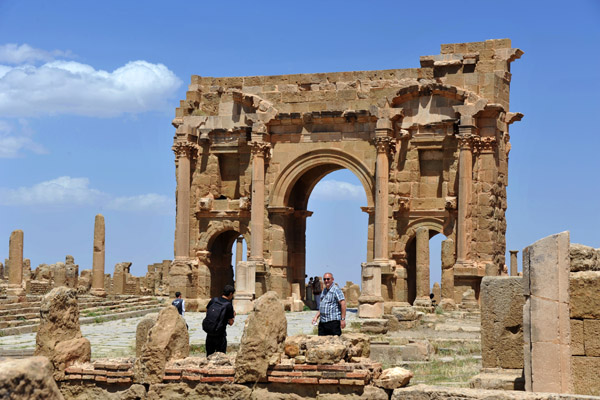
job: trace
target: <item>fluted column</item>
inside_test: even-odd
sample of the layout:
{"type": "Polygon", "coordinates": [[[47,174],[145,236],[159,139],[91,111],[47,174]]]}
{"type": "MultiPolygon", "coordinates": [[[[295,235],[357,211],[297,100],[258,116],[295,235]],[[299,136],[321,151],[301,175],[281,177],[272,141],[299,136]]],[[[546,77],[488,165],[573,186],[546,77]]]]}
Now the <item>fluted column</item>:
{"type": "Polygon", "coordinates": [[[185,259],[190,257],[190,238],[189,234],[190,202],[190,162],[192,147],[183,144],[181,145],[176,145],[173,149],[176,155],[178,167],[177,170],[177,209],[176,222],[175,245],[175,259],[185,259]]]}
{"type": "Polygon", "coordinates": [[[91,295],[102,296],[106,295],[104,284],[105,262],[105,223],[103,215],[99,214],[95,218],[94,230],[93,249],[92,281],[91,291],[91,295]]]}
{"type": "Polygon", "coordinates": [[[265,188],[264,178],[265,170],[265,153],[269,148],[269,144],[262,142],[251,142],[252,158],[252,187],[251,210],[251,246],[250,261],[262,261],[264,257],[263,245],[264,237],[265,198],[264,200],[265,188]]]}
{"type": "Polygon", "coordinates": [[[457,233],[457,264],[468,264],[467,221],[469,214],[469,205],[471,197],[472,187],[472,148],[474,135],[473,134],[475,127],[469,126],[462,126],[458,128],[461,133],[457,136],[459,141],[459,173],[458,208],[457,233]]]}

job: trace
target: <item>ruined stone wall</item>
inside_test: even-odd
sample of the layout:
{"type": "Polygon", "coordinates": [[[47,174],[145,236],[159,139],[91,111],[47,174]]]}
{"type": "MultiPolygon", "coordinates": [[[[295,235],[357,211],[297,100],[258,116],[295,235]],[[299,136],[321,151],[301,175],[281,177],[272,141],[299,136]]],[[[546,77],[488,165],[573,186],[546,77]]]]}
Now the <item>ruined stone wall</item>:
{"type": "Polygon", "coordinates": [[[583,394],[600,395],[600,276],[600,249],[571,243],[570,252],[571,270],[569,284],[570,300],[571,354],[573,382],[575,393],[583,394]]]}

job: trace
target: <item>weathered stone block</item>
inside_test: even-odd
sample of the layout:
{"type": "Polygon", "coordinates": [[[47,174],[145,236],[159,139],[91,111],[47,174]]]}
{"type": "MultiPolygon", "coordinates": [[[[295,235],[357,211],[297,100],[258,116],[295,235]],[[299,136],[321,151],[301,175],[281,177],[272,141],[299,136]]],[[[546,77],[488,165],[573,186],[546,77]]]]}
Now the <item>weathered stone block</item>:
{"type": "Polygon", "coordinates": [[[600,381],[599,377],[600,365],[600,357],[586,357],[576,356],[572,358],[572,369],[574,392],[580,394],[600,396],[600,381]]]}
{"type": "MultiPolygon", "coordinates": [[[[600,357],[600,320],[585,319],[583,322],[583,335],[585,354],[587,356],[595,356],[600,357]]],[[[600,378],[600,371],[599,373],[599,380],[600,378]]]]}
{"type": "Polygon", "coordinates": [[[584,341],[583,320],[571,319],[571,353],[573,356],[578,355],[585,355],[584,341]]]}
{"type": "Polygon", "coordinates": [[[570,274],[570,283],[569,288],[571,300],[570,303],[570,312],[571,318],[577,318],[600,319],[600,290],[597,289],[600,287],[600,271],[583,271],[570,274]]]}
{"type": "Polygon", "coordinates": [[[482,351],[482,364],[484,368],[523,368],[523,306],[525,302],[521,277],[484,277],[481,284],[480,298],[481,302],[481,329],[482,351]]]}

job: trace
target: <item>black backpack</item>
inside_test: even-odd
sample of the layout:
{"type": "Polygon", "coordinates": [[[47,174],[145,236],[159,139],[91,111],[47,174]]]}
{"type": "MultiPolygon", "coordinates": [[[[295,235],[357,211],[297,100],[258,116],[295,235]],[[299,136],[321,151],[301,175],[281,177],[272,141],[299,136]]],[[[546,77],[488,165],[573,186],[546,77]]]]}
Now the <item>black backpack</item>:
{"type": "Polygon", "coordinates": [[[209,334],[216,334],[223,330],[225,326],[225,315],[227,308],[228,302],[218,301],[221,299],[213,299],[207,310],[207,314],[202,323],[203,330],[209,334]]]}
{"type": "Polygon", "coordinates": [[[175,299],[172,303],[172,305],[176,307],[180,315],[184,314],[183,313],[183,308],[182,306],[183,300],[178,298],[179,299],[175,299]]]}

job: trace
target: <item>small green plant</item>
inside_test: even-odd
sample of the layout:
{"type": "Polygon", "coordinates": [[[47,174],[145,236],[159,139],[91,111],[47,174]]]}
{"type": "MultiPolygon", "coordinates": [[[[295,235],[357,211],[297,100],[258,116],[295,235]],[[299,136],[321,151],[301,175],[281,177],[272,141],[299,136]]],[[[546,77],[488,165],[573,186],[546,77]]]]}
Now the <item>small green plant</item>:
{"type": "Polygon", "coordinates": [[[309,307],[305,305],[304,304],[303,311],[311,311],[310,307],[309,307]]]}
{"type": "Polygon", "coordinates": [[[101,317],[95,317],[94,319],[94,323],[98,324],[101,323],[106,322],[106,319],[101,317]]]}
{"type": "Polygon", "coordinates": [[[99,314],[93,311],[86,310],[85,312],[84,310],[84,316],[87,317],[95,317],[99,315],[99,314]]]}
{"type": "Polygon", "coordinates": [[[204,344],[191,344],[189,348],[190,352],[190,354],[201,354],[206,353],[206,348],[204,344]]]}
{"type": "Polygon", "coordinates": [[[314,326],[312,331],[312,335],[318,335],[318,327],[316,326],[314,326]]]}
{"type": "Polygon", "coordinates": [[[356,330],[360,330],[362,323],[358,321],[353,321],[349,323],[351,324],[350,325],[351,329],[356,330]]]}
{"type": "Polygon", "coordinates": [[[435,314],[438,315],[442,315],[444,314],[444,310],[439,306],[436,306],[435,310],[435,314]]]}
{"type": "Polygon", "coordinates": [[[18,318],[17,316],[17,320],[21,321],[25,321],[27,319],[23,316],[19,316],[18,318]]]}

